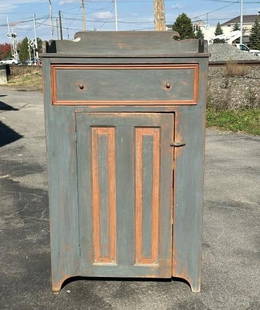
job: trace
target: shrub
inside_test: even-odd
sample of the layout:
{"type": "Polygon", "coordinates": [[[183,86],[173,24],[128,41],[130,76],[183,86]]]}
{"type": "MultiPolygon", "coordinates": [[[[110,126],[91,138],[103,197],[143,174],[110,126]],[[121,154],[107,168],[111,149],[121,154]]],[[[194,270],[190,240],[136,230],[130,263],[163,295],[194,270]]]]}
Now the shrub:
{"type": "Polygon", "coordinates": [[[224,73],[225,76],[230,77],[244,76],[248,74],[249,70],[249,67],[245,65],[239,64],[238,64],[235,62],[227,62],[226,65],[224,73]]]}

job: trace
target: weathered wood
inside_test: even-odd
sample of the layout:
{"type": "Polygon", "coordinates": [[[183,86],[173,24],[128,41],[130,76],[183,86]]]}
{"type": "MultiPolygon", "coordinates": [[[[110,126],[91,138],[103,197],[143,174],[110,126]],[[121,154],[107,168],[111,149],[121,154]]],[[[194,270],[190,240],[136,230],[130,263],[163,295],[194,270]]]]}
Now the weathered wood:
{"type": "Polygon", "coordinates": [[[196,104],[198,99],[198,64],[188,64],[186,65],[103,65],[72,65],[52,66],[53,92],[52,104],[85,105],[105,105],[126,104],[138,105],[145,104],[149,105],[153,104],[157,105],[172,104],[176,103],[181,104],[196,104]]]}
{"type": "Polygon", "coordinates": [[[81,42],[58,41],[46,49],[48,53],[44,54],[45,112],[48,155],[50,223],[51,229],[52,273],[53,291],[59,291],[64,280],[72,276],[124,277],[181,277],[189,282],[193,291],[200,291],[200,271],[203,191],[204,140],[205,114],[208,55],[199,41],[193,40],[177,42],[171,39],[171,34],[147,33],[119,33],[101,34],[97,33],[81,34],[81,42]],[[161,88],[156,90],[162,79],[174,84],[168,93],[161,88]],[[91,89],[89,94],[78,87],[85,82],[91,89]],[[176,66],[190,68],[187,75],[181,68],[177,75],[176,66]],[[185,146],[179,148],[171,146],[175,142],[184,142],[185,146]],[[57,80],[51,79],[51,69],[55,67],[57,80]],[[176,96],[176,101],[166,102],[168,96],[176,96]],[[142,100],[153,103],[144,106],[142,100]],[[192,68],[198,68],[197,77],[192,68]],[[99,68],[89,70],[92,65],[99,68]]]}
{"type": "Polygon", "coordinates": [[[201,259],[202,225],[203,189],[204,165],[205,118],[206,94],[206,86],[205,82],[207,73],[207,62],[201,63],[200,87],[200,103],[195,107],[179,107],[176,112],[176,133],[175,140],[185,142],[185,147],[175,149],[175,164],[174,187],[175,197],[174,212],[173,235],[173,276],[186,279],[191,285],[192,291],[196,292],[200,291],[201,275],[201,259]]]}
{"type": "MultiPolygon", "coordinates": [[[[50,215],[51,246],[52,264],[52,279],[53,291],[59,291],[61,286],[65,279],[77,274],[79,269],[79,245],[78,222],[78,207],[77,184],[76,148],[75,129],[75,124],[74,115],[71,110],[64,107],[57,109],[50,104],[50,92],[49,87],[45,87],[45,94],[44,98],[47,142],[49,197],[50,215]]],[[[47,85],[50,83],[50,66],[46,64],[47,60],[44,60],[44,78],[47,85]]]]}
{"type": "Polygon", "coordinates": [[[147,57],[152,56],[156,57],[170,55],[177,57],[182,57],[189,54],[200,55],[204,54],[204,50],[201,50],[200,41],[193,39],[181,41],[174,40],[174,32],[144,32],[140,31],[136,32],[127,31],[119,32],[100,32],[81,32],[75,35],[78,38],[74,41],[62,40],[52,41],[46,45],[44,57],[49,57],[54,55],[64,57],[75,57],[79,56],[92,57],[135,57],[142,56],[147,57]]]}
{"type": "MultiPolygon", "coordinates": [[[[171,226],[172,172],[168,169],[172,161],[172,150],[170,146],[173,136],[173,116],[169,114],[136,114],[114,113],[110,114],[98,113],[91,114],[87,113],[76,113],[77,131],[78,181],[80,219],[81,253],[81,275],[88,275],[90,271],[97,276],[102,276],[106,266],[111,271],[111,264],[114,264],[113,276],[118,276],[118,272],[123,276],[138,277],[139,275],[150,277],[171,277],[171,226]],[[116,195],[116,209],[115,214],[117,231],[116,240],[116,256],[114,261],[107,259],[96,260],[95,248],[101,243],[100,236],[96,237],[95,226],[100,226],[100,194],[105,195],[116,195]],[[112,172],[106,182],[107,187],[109,182],[113,182],[115,189],[109,188],[101,193],[99,187],[102,183],[91,185],[91,178],[97,182],[96,177],[102,166],[96,167],[100,154],[96,147],[96,136],[93,145],[93,130],[97,132],[104,132],[114,131],[116,150],[112,155],[115,163],[116,177],[112,172]],[[144,168],[140,161],[144,150],[138,142],[140,132],[142,136],[153,137],[152,155],[154,159],[152,163],[152,190],[146,189],[150,182],[143,177],[144,168]],[[148,256],[146,256],[143,250],[142,232],[144,221],[143,215],[148,212],[152,214],[149,228],[151,241],[148,256]],[[144,193],[151,196],[149,204],[143,201],[144,193]],[[123,265],[126,271],[122,270],[123,265]],[[88,161],[92,155],[92,160],[88,161]],[[94,210],[99,209],[98,213],[94,210]]],[[[104,225],[108,226],[114,222],[108,216],[104,225]]],[[[109,169],[109,165],[102,168],[109,169]]]]}

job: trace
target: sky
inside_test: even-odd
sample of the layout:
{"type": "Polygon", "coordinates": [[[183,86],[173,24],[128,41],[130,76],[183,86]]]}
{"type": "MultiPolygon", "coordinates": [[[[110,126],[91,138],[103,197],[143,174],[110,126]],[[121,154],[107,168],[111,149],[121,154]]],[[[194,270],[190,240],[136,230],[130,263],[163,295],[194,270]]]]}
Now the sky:
{"type": "MultiPolygon", "coordinates": [[[[8,42],[7,31],[7,18],[8,18],[12,31],[17,34],[17,39],[21,40],[26,36],[30,38],[34,37],[33,22],[33,15],[36,14],[36,26],[37,36],[45,40],[52,39],[51,24],[49,16],[49,0],[0,0],[0,42],[8,42]]],[[[192,20],[201,19],[206,21],[208,12],[208,20],[210,25],[216,25],[218,21],[221,23],[239,15],[240,9],[239,0],[185,0],[179,1],[169,0],[165,0],[166,24],[173,24],[177,16],[183,12],[187,14],[192,20]]],[[[119,28],[119,30],[153,30],[153,0],[117,0],[119,28]]],[[[51,0],[53,9],[53,23],[55,26],[53,29],[53,38],[57,40],[56,20],[59,10],[61,11],[63,24],[64,39],[73,39],[74,34],[82,29],[81,8],[81,0],[51,0]]],[[[87,13],[87,30],[115,30],[114,5],[112,0],[85,0],[85,4],[87,13]]],[[[260,0],[244,0],[244,14],[256,14],[260,9],[260,0]]]]}

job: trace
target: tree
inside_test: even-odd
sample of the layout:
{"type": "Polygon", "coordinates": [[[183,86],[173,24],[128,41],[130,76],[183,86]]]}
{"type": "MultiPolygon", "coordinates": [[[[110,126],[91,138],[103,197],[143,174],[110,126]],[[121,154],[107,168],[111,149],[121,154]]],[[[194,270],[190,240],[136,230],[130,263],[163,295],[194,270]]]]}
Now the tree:
{"type": "Polygon", "coordinates": [[[42,38],[41,40],[38,36],[37,38],[38,50],[39,53],[42,53],[42,38]]]}
{"type": "Polygon", "coordinates": [[[29,59],[28,43],[28,39],[26,36],[18,45],[19,54],[19,58],[21,62],[23,62],[29,59]]]}
{"type": "Polygon", "coordinates": [[[184,13],[182,13],[182,14],[178,16],[175,22],[172,27],[172,29],[180,34],[180,40],[186,39],[195,38],[195,34],[194,32],[192,23],[190,18],[184,13]]]}
{"type": "MultiPolygon", "coordinates": [[[[215,30],[215,36],[222,35],[223,33],[223,31],[219,22],[218,23],[215,30]]],[[[213,40],[215,41],[212,42],[217,43],[225,43],[225,40],[223,39],[217,39],[219,38],[213,40]]]]}
{"type": "Polygon", "coordinates": [[[4,44],[0,44],[0,60],[7,59],[5,58],[10,58],[11,56],[11,45],[7,43],[2,43],[4,44]]]}
{"type": "Polygon", "coordinates": [[[238,23],[235,23],[233,27],[232,31],[236,31],[240,30],[240,27],[238,23]]]}
{"type": "Polygon", "coordinates": [[[218,35],[222,35],[223,33],[223,31],[219,22],[218,23],[215,30],[215,35],[217,36],[218,35]]]}
{"type": "Polygon", "coordinates": [[[196,26],[195,37],[197,39],[204,39],[204,35],[202,31],[200,26],[196,26]]]}
{"type": "Polygon", "coordinates": [[[251,49],[256,49],[260,50],[260,24],[258,20],[259,19],[256,19],[254,24],[251,30],[250,36],[249,39],[249,45],[251,49]]]}

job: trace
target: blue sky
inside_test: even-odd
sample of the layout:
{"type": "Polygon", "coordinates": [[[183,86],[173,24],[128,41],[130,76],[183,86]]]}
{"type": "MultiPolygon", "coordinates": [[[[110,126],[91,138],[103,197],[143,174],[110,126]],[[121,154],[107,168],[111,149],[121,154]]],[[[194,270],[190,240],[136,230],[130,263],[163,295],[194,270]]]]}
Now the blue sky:
{"type": "MultiPolygon", "coordinates": [[[[51,31],[49,16],[49,4],[48,0],[0,0],[0,42],[8,42],[7,33],[6,19],[7,15],[11,25],[19,40],[26,36],[33,38],[33,26],[32,17],[35,12],[37,18],[37,35],[44,39],[51,39],[51,31]]],[[[168,24],[172,24],[177,16],[183,12],[193,19],[199,17],[206,21],[206,13],[209,12],[209,24],[214,25],[219,21],[222,22],[239,15],[239,3],[231,3],[232,0],[199,0],[195,1],[185,0],[179,1],[165,0],[166,12],[166,20],[168,24]]],[[[153,30],[153,0],[117,0],[118,6],[119,30],[153,30]]],[[[85,0],[87,11],[87,17],[88,21],[87,26],[88,30],[115,30],[114,19],[113,0],[85,0]]],[[[74,33],[81,30],[81,11],[80,6],[81,0],[51,0],[53,4],[53,15],[55,18],[54,23],[58,14],[58,10],[62,11],[64,31],[64,38],[72,38],[74,33]]],[[[244,14],[256,14],[260,9],[260,1],[254,0],[244,0],[247,2],[256,2],[254,3],[245,3],[244,14]]],[[[56,39],[56,29],[54,37],[56,39]]]]}

